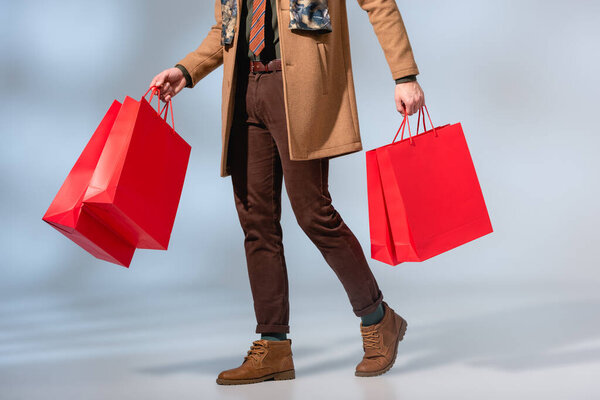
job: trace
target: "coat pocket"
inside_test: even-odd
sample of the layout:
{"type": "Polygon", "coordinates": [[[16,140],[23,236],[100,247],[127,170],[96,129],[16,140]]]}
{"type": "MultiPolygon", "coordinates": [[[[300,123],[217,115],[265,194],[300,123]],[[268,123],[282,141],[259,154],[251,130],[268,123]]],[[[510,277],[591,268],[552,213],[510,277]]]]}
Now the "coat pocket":
{"type": "Polygon", "coordinates": [[[329,77],[329,73],[327,56],[327,52],[325,47],[325,43],[317,42],[317,48],[318,52],[320,69],[321,85],[321,93],[325,95],[328,93],[329,77]]]}

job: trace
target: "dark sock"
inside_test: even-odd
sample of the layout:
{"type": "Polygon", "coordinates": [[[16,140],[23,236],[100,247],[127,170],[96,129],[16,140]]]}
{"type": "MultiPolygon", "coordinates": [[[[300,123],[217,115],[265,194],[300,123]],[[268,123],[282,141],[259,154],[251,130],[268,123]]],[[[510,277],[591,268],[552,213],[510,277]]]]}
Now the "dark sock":
{"type": "Polygon", "coordinates": [[[261,339],[279,341],[288,339],[287,338],[287,334],[285,333],[274,333],[270,332],[272,333],[261,333],[261,339]]]}
{"type": "Polygon", "coordinates": [[[384,315],[384,309],[382,303],[380,303],[375,311],[371,313],[361,317],[362,325],[365,326],[376,324],[381,321],[384,315]]]}

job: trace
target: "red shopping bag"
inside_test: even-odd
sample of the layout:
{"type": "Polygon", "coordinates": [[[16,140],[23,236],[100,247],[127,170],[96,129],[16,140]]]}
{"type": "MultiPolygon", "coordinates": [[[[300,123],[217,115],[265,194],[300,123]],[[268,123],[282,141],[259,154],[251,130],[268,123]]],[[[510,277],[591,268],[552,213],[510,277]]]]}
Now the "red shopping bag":
{"type": "Polygon", "coordinates": [[[100,221],[86,211],[86,209],[82,204],[82,200],[115,120],[122,104],[115,100],[104,117],[76,162],[62,185],[42,219],[90,253],[98,258],[121,265],[127,266],[131,261],[135,248],[100,221]]]}
{"type": "MultiPolygon", "coordinates": [[[[173,123],[172,102],[167,103],[163,109],[164,118],[155,110],[145,98],[147,92],[139,101],[127,96],[118,114],[83,199],[84,206],[94,215],[136,248],[167,250],[183,186],[191,149],[190,145],[176,133],[175,129],[167,123],[167,112],[171,105],[171,119],[173,123]]],[[[157,89],[152,88],[152,97],[157,89]]]]}
{"type": "MultiPolygon", "coordinates": [[[[391,265],[407,261],[423,261],[487,234],[493,231],[483,196],[462,128],[460,123],[435,128],[425,107],[432,129],[423,133],[412,136],[406,115],[392,143],[366,152],[371,250],[371,257],[391,265]],[[401,141],[394,142],[401,128],[402,132],[401,141]],[[403,139],[405,127],[408,127],[409,138],[403,139]]],[[[419,111],[419,123],[422,115],[425,129],[425,115],[419,111]]]]}

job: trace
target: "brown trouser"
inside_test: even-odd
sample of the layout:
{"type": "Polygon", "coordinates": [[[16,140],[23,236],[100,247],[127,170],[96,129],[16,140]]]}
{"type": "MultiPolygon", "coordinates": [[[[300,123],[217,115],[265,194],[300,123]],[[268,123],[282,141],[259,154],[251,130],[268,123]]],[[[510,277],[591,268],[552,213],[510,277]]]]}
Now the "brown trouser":
{"type": "Polygon", "coordinates": [[[249,277],[257,323],[256,333],[277,332],[289,332],[288,282],[280,222],[282,178],[295,216],[301,228],[318,248],[341,282],[348,296],[356,316],[363,316],[374,311],[382,300],[383,296],[371,271],[359,242],[333,206],[328,187],[328,158],[290,161],[283,92],[282,71],[250,73],[246,63],[239,69],[236,93],[235,113],[228,150],[228,157],[236,208],[245,238],[244,243],[249,277]]]}

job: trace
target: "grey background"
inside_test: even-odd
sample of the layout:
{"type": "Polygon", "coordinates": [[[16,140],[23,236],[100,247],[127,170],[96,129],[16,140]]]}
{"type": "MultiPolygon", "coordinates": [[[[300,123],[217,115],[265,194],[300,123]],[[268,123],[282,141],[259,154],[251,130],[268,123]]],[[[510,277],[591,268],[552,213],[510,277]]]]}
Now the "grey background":
{"type": "MultiPolygon", "coordinates": [[[[310,386],[332,391],[331,378],[353,399],[380,393],[382,397],[435,398],[438,390],[467,399],[455,382],[475,382],[469,394],[491,398],[484,385],[499,385],[498,396],[543,394],[579,398],[600,393],[590,371],[599,372],[600,361],[598,209],[599,134],[597,126],[600,2],[516,1],[436,1],[399,3],[420,70],[419,78],[435,125],[462,122],[495,232],[423,263],[408,263],[393,267],[369,260],[386,299],[398,312],[410,318],[405,355],[411,359],[374,383],[353,383],[353,366],[362,357],[358,324],[341,285],[320,254],[297,225],[284,194],[282,223],[290,284],[291,330],[297,347],[298,380],[279,384],[277,394],[302,398],[310,386]],[[338,346],[329,359],[315,361],[311,345],[325,336],[338,346]],[[432,378],[439,380],[440,386],[414,389],[432,378]]],[[[0,2],[0,68],[2,139],[0,150],[0,249],[0,398],[35,398],[49,393],[79,395],[90,389],[99,398],[108,393],[120,398],[173,396],[172,387],[184,399],[206,389],[230,397],[212,382],[220,370],[236,366],[254,334],[255,324],[243,250],[243,236],[235,213],[230,178],[219,178],[221,67],[191,89],[186,89],[174,99],[177,131],[192,145],[192,154],[168,252],[137,249],[130,270],[97,260],[40,220],[112,100],[143,95],[153,75],[173,65],[201,42],[213,22],[213,1],[125,1],[82,2],[61,0],[0,2]],[[132,393],[131,383],[147,382],[132,393]]],[[[362,140],[366,150],[390,143],[402,119],[394,104],[394,82],[366,13],[353,1],[348,1],[352,56],[362,140]]],[[[369,254],[369,242],[364,151],[330,161],[330,189],[335,206],[369,254]]],[[[234,393],[251,398],[262,396],[266,386],[255,385],[234,393]]]]}

